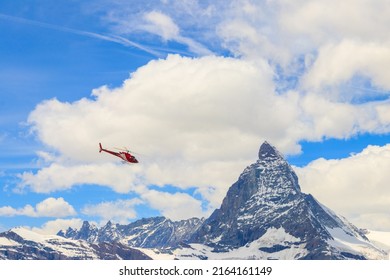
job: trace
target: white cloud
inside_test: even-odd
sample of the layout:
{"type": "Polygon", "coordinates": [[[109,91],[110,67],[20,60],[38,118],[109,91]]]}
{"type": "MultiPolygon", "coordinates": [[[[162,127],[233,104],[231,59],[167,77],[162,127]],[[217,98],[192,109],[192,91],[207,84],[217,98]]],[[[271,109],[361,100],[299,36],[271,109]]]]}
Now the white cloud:
{"type": "Polygon", "coordinates": [[[390,9],[388,4],[384,1],[349,0],[340,2],[336,0],[325,1],[319,0],[300,0],[296,1],[282,0],[274,1],[232,1],[229,6],[225,1],[221,1],[215,11],[220,14],[217,33],[228,48],[239,54],[253,58],[257,53],[257,57],[266,57],[283,65],[287,65],[297,56],[316,53],[318,49],[325,45],[348,39],[364,42],[375,42],[386,47],[388,34],[387,28],[390,24],[390,9]]]}
{"type": "Polygon", "coordinates": [[[153,4],[152,10],[144,5],[130,5],[126,2],[109,3],[101,10],[108,14],[103,18],[115,26],[117,31],[123,34],[133,34],[143,30],[147,30],[166,39],[178,38],[181,34],[186,34],[186,38],[194,38],[206,45],[221,46],[237,54],[253,58],[257,57],[271,59],[285,66],[298,56],[316,52],[320,48],[325,45],[339,42],[345,39],[349,39],[364,42],[374,42],[387,46],[388,26],[390,26],[390,9],[387,1],[347,0],[341,2],[337,0],[298,0],[294,1],[286,0],[260,1],[244,0],[232,1],[214,0],[212,1],[171,1],[167,4],[162,2],[153,4]]]}
{"type": "MultiPolygon", "coordinates": [[[[141,35],[138,38],[142,41],[150,39],[150,36],[145,36],[145,33],[153,34],[158,36],[165,42],[173,41],[183,45],[187,46],[189,51],[197,55],[209,55],[213,53],[206,47],[207,41],[203,40],[211,25],[201,29],[206,33],[201,36],[193,36],[192,28],[201,25],[195,21],[201,18],[209,20],[213,18],[213,6],[204,7],[195,1],[190,2],[186,1],[175,1],[168,4],[162,3],[153,3],[153,9],[145,9],[145,4],[133,3],[130,6],[128,2],[120,3],[110,3],[101,10],[107,14],[103,17],[103,21],[108,22],[113,32],[119,34],[121,39],[127,36],[131,37],[141,35]]],[[[176,52],[177,50],[173,49],[169,49],[168,44],[159,49],[168,53],[176,52]]],[[[214,38],[214,31],[213,34],[209,40],[214,38]]]]}
{"type": "Polygon", "coordinates": [[[357,215],[351,218],[351,222],[352,221],[362,228],[383,231],[389,232],[390,230],[390,213],[385,211],[380,211],[380,212],[360,213],[357,215]]]}
{"type": "Polygon", "coordinates": [[[255,19],[255,23],[241,14],[230,20],[227,20],[218,25],[217,31],[218,37],[222,38],[223,45],[237,56],[239,57],[243,56],[247,59],[255,61],[261,59],[267,58],[273,61],[286,65],[292,58],[290,50],[284,45],[274,41],[278,40],[272,35],[272,31],[278,32],[278,30],[272,30],[272,27],[262,28],[263,23],[261,19],[258,23],[255,19]]]}
{"type": "MultiPolygon", "coordinates": [[[[34,174],[26,173],[22,175],[22,185],[29,185],[35,190],[41,192],[70,188],[74,184],[93,183],[103,185],[109,185],[118,192],[131,191],[137,184],[138,178],[144,179],[143,184],[173,184],[179,186],[204,186],[207,179],[201,175],[206,172],[216,178],[221,174],[231,172],[234,166],[236,175],[244,168],[241,164],[254,158],[262,139],[268,139],[283,150],[298,150],[294,139],[290,139],[288,132],[300,113],[294,106],[296,95],[276,96],[273,91],[272,73],[267,64],[254,64],[236,59],[217,57],[206,57],[198,59],[185,58],[175,55],[164,60],[152,61],[132,74],[130,79],[126,80],[121,88],[111,89],[104,87],[94,91],[95,100],[82,99],[72,104],[51,100],[39,104],[29,117],[29,122],[40,139],[47,145],[56,149],[61,156],[58,161],[34,174]],[[124,166],[102,164],[108,160],[117,161],[118,159],[110,155],[98,153],[98,141],[107,146],[126,146],[146,156],[140,156],[140,165],[124,166]],[[184,168],[188,170],[181,176],[176,172],[175,176],[168,175],[184,168]],[[174,181],[167,182],[167,176],[174,181]]],[[[206,186],[226,187],[232,183],[230,174],[228,180],[209,181],[206,186]]]]}
{"type": "Polygon", "coordinates": [[[202,201],[196,199],[189,195],[185,193],[174,193],[174,194],[152,190],[150,190],[141,197],[148,202],[152,208],[158,209],[162,214],[164,216],[173,220],[181,220],[190,218],[195,217],[202,217],[207,216],[211,213],[202,211],[202,201]]]}
{"type": "Polygon", "coordinates": [[[144,18],[151,24],[145,27],[150,32],[160,36],[165,40],[171,40],[176,38],[179,36],[180,30],[179,28],[173,21],[170,17],[160,12],[154,11],[145,13],[144,18]]]}
{"type": "Polygon", "coordinates": [[[298,121],[293,128],[296,132],[301,134],[297,138],[319,141],[325,138],[347,139],[360,133],[388,133],[390,126],[387,110],[390,105],[390,100],[365,103],[356,105],[344,102],[331,101],[323,96],[318,94],[308,94],[299,100],[299,106],[303,113],[301,120],[302,124],[298,121]]]}
{"type": "MultiPolygon", "coordinates": [[[[212,26],[217,25],[215,37],[220,39],[220,44],[239,56],[253,60],[265,58],[282,67],[284,72],[290,71],[297,59],[310,58],[315,63],[313,69],[307,64],[303,72],[306,73],[305,84],[312,86],[327,83],[333,86],[343,80],[348,80],[355,74],[365,75],[373,81],[374,86],[389,89],[389,78],[386,70],[389,66],[389,54],[388,27],[390,23],[390,5],[385,1],[348,0],[344,1],[300,0],[296,1],[282,0],[274,1],[233,1],[228,4],[224,2],[210,3],[210,6],[216,5],[214,17],[219,19],[217,24],[207,18],[202,18],[204,25],[212,22],[212,26]]],[[[299,68],[294,74],[300,76],[299,68]]]]}
{"type": "Polygon", "coordinates": [[[133,199],[123,200],[119,200],[108,202],[103,202],[98,204],[92,205],[87,205],[80,211],[84,214],[90,216],[97,216],[101,218],[101,222],[105,223],[110,220],[110,221],[125,224],[129,223],[129,220],[133,219],[137,217],[136,212],[134,208],[135,206],[144,203],[139,199],[135,198],[133,199]]]}
{"type": "Polygon", "coordinates": [[[335,44],[329,44],[324,46],[319,49],[318,57],[310,70],[303,79],[304,86],[317,89],[323,87],[336,86],[343,82],[350,80],[356,75],[366,76],[370,78],[375,87],[385,89],[390,89],[390,76],[387,70],[390,66],[390,48],[388,43],[382,44],[371,42],[365,43],[349,40],[345,40],[335,44]]]}
{"type": "Polygon", "coordinates": [[[181,35],[180,29],[175,23],[171,17],[163,13],[155,11],[144,13],[144,19],[148,23],[141,27],[144,30],[159,36],[166,41],[176,41],[183,44],[188,46],[189,50],[197,54],[204,55],[209,55],[213,53],[204,46],[198,42],[191,38],[187,37],[181,35]]]}
{"type": "Polygon", "coordinates": [[[60,217],[71,216],[76,214],[76,212],[72,206],[61,197],[56,199],[51,197],[46,199],[35,206],[36,212],[38,216],[55,217],[60,217]]]}
{"type": "Polygon", "coordinates": [[[31,216],[35,216],[34,208],[30,205],[26,205],[26,206],[22,208],[16,209],[10,206],[4,206],[0,208],[0,215],[3,216],[13,216],[20,215],[31,216]]]}
{"type": "Polygon", "coordinates": [[[390,15],[390,8],[387,1],[381,1],[351,0],[343,1],[331,0],[325,2],[321,0],[301,0],[295,1],[282,0],[271,2],[275,8],[281,10],[277,15],[280,26],[288,33],[299,38],[305,37],[310,40],[317,46],[325,43],[343,38],[359,39],[364,41],[383,40],[387,40],[386,35],[388,31],[386,27],[390,24],[389,13],[390,15]]]}
{"type": "Polygon", "coordinates": [[[41,217],[63,217],[76,215],[75,209],[67,202],[61,197],[57,198],[50,197],[46,199],[39,203],[34,207],[30,205],[27,205],[22,208],[17,209],[9,206],[0,207],[0,216],[18,216],[41,217]]]}
{"type": "Polygon", "coordinates": [[[151,164],[146,173],[150,181],[159,186],[169,185],[175,182],[175,185],[184,189],[188,187],[192,187],[196,186],[198,193],[208,202],[208,206],[212,209],[219,207],[228,189],[237,178],[241,172],[250,162],[242,160],[216,161],[209,160],[201,165],[195,166],[181,162],[166,162],[166,164],[151,164]],[[191,186],[190,182],[197,182],[191,186]]]}
{"type": "Polygon", "coordinates": [[[383,230],[388,230],[390,224],[382,221],[389,217],[390,195],[390,190],[389,186],[390,178],[390,144],[381,147],[377,146],[369,146],[360,153],[356,154],[344,159],[334,160],[319,159],[314,161],[307,166],[302,168],[296,168],[301,186],[304,192],[313,194],[318,200],[336,212],[346,217],[357,226],[364,227],[372,226],[372,229],[383,230]]]}
{"type": "Polygon", "coordinates": [[[93,164],[79,164],[67,165],[57,163],[53,163],[41,169],[37,173],[25,172],[20,175],[21,181],[18,187],[18,190],[23,190],[28,188],[38,193],[47,193],[69,189],[76,185],[89,184],[95,184],[103,186],[109,186],[115,191],[119,193],[126,193],[132,191],[138,191],[144,188],[137,177],[137,173],[140,169],[136,166],[116,165],[111,163],[93,164]]]}
{"type": "Polygon", "coordinates": [[[54,235],[58,233],[61,230],[65,231],[70,227],[74,229],[80,229],[82,225],[83,221],[80,219],[75,218],[73,219],[58,219],[49,221],[44,224],[40,227],[34,227],[30,230],[32,230],[37,233],[47,235],[54,235]]]}

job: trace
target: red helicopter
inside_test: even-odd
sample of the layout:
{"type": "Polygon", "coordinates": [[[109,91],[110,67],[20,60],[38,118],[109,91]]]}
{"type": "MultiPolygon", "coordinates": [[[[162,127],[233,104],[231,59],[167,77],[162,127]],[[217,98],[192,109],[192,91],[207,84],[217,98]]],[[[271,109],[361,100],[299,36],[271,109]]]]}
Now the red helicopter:
{"type": "Polygon", "coordinates": [[[130,163],[138,163],[138,160],[131,154],[130,153],[127,149],[120,152],[116,152],[105,149],[102,146],[100,142],[99,145],[100,149],[99,151],[100,153],[103,151],[118,157],[122,159],[124,161],[130,163]]]}

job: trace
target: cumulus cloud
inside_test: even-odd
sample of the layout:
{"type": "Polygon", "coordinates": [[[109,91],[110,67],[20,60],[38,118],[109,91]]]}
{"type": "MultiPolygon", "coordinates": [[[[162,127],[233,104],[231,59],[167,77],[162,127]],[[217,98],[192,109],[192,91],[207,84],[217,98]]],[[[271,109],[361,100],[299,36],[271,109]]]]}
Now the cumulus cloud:
{"type": "MultiPolygon", "coordinates": [[[[230,171],[254,157],[262,139],[269,139],[284,151],[298,149],[293,139],[289,141],[286,133],[299,113],[292,104],[293,95],[280,96],[274,95],[271,70],[265,63],[258,65],[232,58],[212,57],[194,59],[173,55],[164,60],[153,61],[137,70],[121,87],[113,89],[103,87],[93,92],[95,99],[82,99],[73,103],[65,103],[54,99],[43,102],[30,114],[28,121],[40,139],[49,146],[54,148],[62,157],[57,162],[35,173],[27,173],[22,176],[24,185],[30,185],[40,191],[53,188],[65,189],[71,186],[71,182],[78,183],[96,183],[107,184],[116,178],[125,181],[122,186],[120,181],[113,185],[115,190],[130,190],[129,183],[119,173],[115,173],[113,169],[127,170],[131,181],[139,174],[149,184],[166,185],[167,169],[183,170],[189,177],[177,175],[169,178],[175,180],[169,183],[180,186],[203,186],[205,182],[202,172],[224,174],[231,179],[230,171]],[[137,166],[94,166],[90,163],[118,160],[109,155],[98,153],[98,141],[108,146],[127,146],[145,156],[140,156],[141,164],[137,166]],[[74,163],[83,162],[89,165],[66,168],[70,173],[63,172],[67,161],[74,163]]],[[[227,184],[219,180],[218,184],[227,184]]],[[[207,186],[214,185],[211,181],[207,186]]]]}
{"type": "Polygon", "coordinates": [[[354,104],[343,102],[332,101],[322,95],[316,94],[307,94],[299,100],[299,107],[304,113],[301,119],[302,123],[296,122],[292,130],[296,133],[301,133],[298,137],[309,140],[320,141],[325,138],[347,139],[360,133],[373,133],[377,134],[389,132],[389,128],[388,115],[387,111],[390,107],[390,100],[372,102],[363,104],[354,104]]]}
{"type": "Polygon", "coordinates": [[[31,206],[32,205],[27,205],[22,208],[15,208],[7,206],[0,207],[0,216],[10,216],[8,217],[17,216],[42,217],[64,217],[77,215],[75,209],[67,202],[61,197],[57,198],[50,197],[35,205],[35,207],[31,206]]]}
{"type": "Polygon", "coordinates": [[[134,208],[135,206],[143,203],[141,199],[136,198],[132,199],[124,200],[108,201],[93,205],[87,205],[80,211],[84,214],[90,216],[96,216],[101,218],[102,223],[109,221],[125,224],[129,223],[129,220],[133,219],[137,216],[136,212],[134,208]]]}
{"type": "Polygon", "coordinates": [[[387,70],[390,66],[390,49],[389,44],[383,44],[371,42],[366,43],[349,40],[345,40],[335,44],[329,44],[320,48],[318,56],[311,69],[303,79],[303,86],[318,89],[324,87],[335,87],[343,82],[351,80],[354,76],[359,75],[369,77],[373,85],[379,88],[386,89],[390,89],[390,77],[387,70]]]}
{"type": "Polygon", "coordinates": [[[390,23],[389,15],[390,11],[389,5],[384,1],[378,1],[374,2],[362,0],[349,0],[341,2],[336,0],[325,1],[317,0],[302,0],[296,1],[281,0],[272,2],[273,10],[277,9],[281,10],[277,15],[280,26],[288,33],[303,40],[303,36],[315,46],[321,45],[325,43],[347,37],[367,41],[379,40],[380,41],[387,40],[385,34],[387,34],[386,26],[390,23]]]}
{"type": "Polygon", "coordinates": [[[389,227],[389,220],[390,190],[389,186],[390,176],[388,170],[390,170],[390,145],[381,146],[369,146],[360,153],[351,156],[347,158],[328,160],[322,158],[314,161],[307,166],[302,168],[296,168],[301,186],[304,192],[313,194],[318,200],[341,215],[345,216],[358,226],[369,226],[373,229],[382,230],[387,230],[389,227]]]}
{"type": "Polygon", "coordinates": [[[66,165],[54,162],[48,166],[41,169],[36,173],[26,172],[20,175],[21,182],[18,187],[19,192],[28,188],[33,191],[39,193],[48,193],[70,189],[76,185],[88,184],[92,184],[104,186],[109,186],[115,191],[119,193],[126,193],[132,191],[139,191],[144,188],[137,177],[137,171],[139,168],[135,167],[131,169],[124,165],[116,165],[112,163],[92,164],[82,164],[66,165]]]}
{"type": "Polygon", "coordinates": [[[143,195],[143,199],[144,199],[154,208],[160,210],[162,215],[173,220],[180,220],[187,219],[193,217],[203,217],[210,214],[209,212],[204,212],[202,209],[202,201],[198,200],[191,196],[185,193],[174,193],[174,194],[152,190],[151,190],[143,195]]]}
{"type": "Polygon", "coordinates": [[[58,219],[49,221],[45,223],[40,227],[33,227],[30,229],[37,233],[43,234],[54,235],[58,233],[61,230],[65,231],[70,227],[74,229],[80,229],[82,225],[83,221],[82,220],[77,218],[72,218],[74,219],[58,219]]]}
{"type": "MultiPolygon", "coordinates": [[[[305,56],[316,52],[321,46],[331,43],[337,42],[346,38],[368,42],[377,41],[386,45],[384,41],[387,33],[386,26],[390,24],[388,16],[390,12],[388,6],[381,2],[374,3],[363,0],[356,1],[352,0],[341,2],[334,0],[324,2],[320,0],[310,1],[306,0],[292,1],[285,0],[267,1],[249,1],[232,1],[228,4],[224,1],[215,1],[209,2],[210,11],[214,12],[213,17],[218,19],[217,23],[207,17],[201,17],[203,25],[211,24],[216,27],[216,38],[227,48],[236,54],[251,58],[266,57],[281,65],[286,66],[298,56],[305,56]]],[[[179,11],[175,10],[175,14],[186,13],[185,8],[179,11]]],[[[201,13],[202,9],[198,9],[198,13],[201,13]]]]}

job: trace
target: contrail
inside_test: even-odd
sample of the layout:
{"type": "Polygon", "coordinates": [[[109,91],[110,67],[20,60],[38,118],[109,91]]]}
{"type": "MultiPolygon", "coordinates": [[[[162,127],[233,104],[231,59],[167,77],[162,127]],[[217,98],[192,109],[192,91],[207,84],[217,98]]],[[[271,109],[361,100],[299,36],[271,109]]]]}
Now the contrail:
{"type": "Polygon", "coordinates": [[[42,22],[13,16],[8,15],[0,13],[0,19],[4,19],[24,24],[33,25],[40,27],[59,31],[63,32],[70,33],[101,40],[116,43],[126,47],[133,47],[141,50],[159,58],[163,56],[161,53],[137,43],[120,36],[116,35],[105,35],[97,33],[64,27],[42,22]]]}
{"type": "Polygon", "coordinates": [[[361,90],[371,92],[377,93],[388,94],[390,93],[390,91],[386,90],[377,89],[373,88],[362,87],[354,86],[349,86],[349,88],[361,90]]]}

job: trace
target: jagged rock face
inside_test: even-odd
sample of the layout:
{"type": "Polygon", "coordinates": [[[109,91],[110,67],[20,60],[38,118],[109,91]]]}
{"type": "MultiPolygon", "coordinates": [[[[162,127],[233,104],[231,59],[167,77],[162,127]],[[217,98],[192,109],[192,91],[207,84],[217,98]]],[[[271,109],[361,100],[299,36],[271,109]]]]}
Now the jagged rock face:
{"type": "MultiPolygon", "coordinates": [[[[260,148],[257,162],[247,167],[231,187],[223,201],[221,207],[212,213],[190,240],[195,243],[201,243],[213,247],[215,252],[224,252],[244,246],[260,238],[271,228],[283,228],[286,233],[300,240],[286,246],[300,246],[304,245],[309,254],[297,256],[297,258],[316,259],[330,259],[343,257],[329,249],[328,240],[333,239],[327,228],[342,228],[348,234],[354,234],[364,238],[360,233],[342,223],[338,217],[325,210],[312,196],[301,192],[296,174],[280,153],[266,141],[260,148]]],[[[268,248],[263,250],[282,250],[283,244],[274,248],[268,248]]]]}
{"type": "Polygon", "coordinates": [[[193,234],[199,227],[202,223],[203,219],[194,218],[180,221],[172,221],[163,217],[158,217],[156,218],[142,219],[129,225],[124,227],[122,232],[126,236],[132,236],[132,238],[127,238],[127,244],[137,247],[150,248],[160,248],[175,247],[188,241],[193,234]]]}
{"type": "Polygon", "coordinates": [[[170,248],[175,247],[184,242],[187,242],[193,234],[200,226],[204,220],[202,219],[195,218],[179,221],[172,221],[164,217],[154,217],[152,218],[145,218],[129,224],[125,225],[114,224],[109,222],[103,227],[98,229],[85,221],[79,231],[72,229],[68,229],[65,233],[61,231],[58,235],[76,240],[79,239],[94,243],[101,242],[108,242],[119,241],[135,247],[150,248],[170,248]]]}
{"type": "Polygon", "coordinates": [[[70,228],[68,228],[66,232],[61,231],[56,234],[63,237],[70,238],[76,240],[84,240],[92,243],[98,241],[98,229],[95,225],[91,225],[88,221],[84,221],[81,228],[78,231],[74,229],[70,228]]]}

